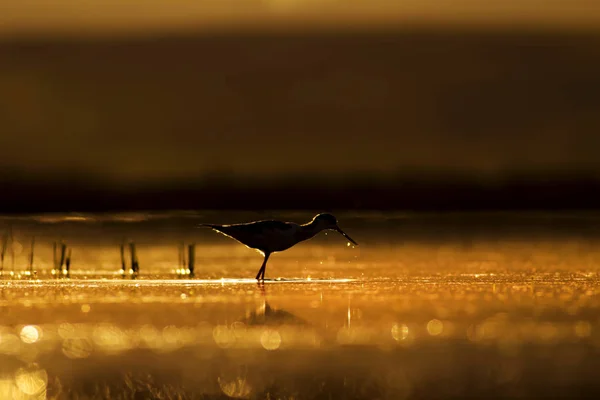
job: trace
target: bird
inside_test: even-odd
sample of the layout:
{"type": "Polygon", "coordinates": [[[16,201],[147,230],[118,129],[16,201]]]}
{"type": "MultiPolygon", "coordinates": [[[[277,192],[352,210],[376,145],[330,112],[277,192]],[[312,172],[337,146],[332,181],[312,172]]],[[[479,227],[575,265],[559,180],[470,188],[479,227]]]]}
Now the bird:
{"type": "Polygon", "coordinates": [[[273,220],[265,220],[243,223],[226,225],[210,224],[200,224],[200,226],[209,227],[216,231],[237,241],[249,248],[254,249],[261,253],[265,257],[256,277],[257,281],[264,281],[266,265],[271,254],[276,252],[280,252],[286,250],[300,242],[310,239],[323,230],[333,230],[338,232],[355,245],[359,245],[355,241],[346,234],[339,226],[336,217],[328,213],[320,213],[313,218],[310,222],[303,224],[273,220]]]}

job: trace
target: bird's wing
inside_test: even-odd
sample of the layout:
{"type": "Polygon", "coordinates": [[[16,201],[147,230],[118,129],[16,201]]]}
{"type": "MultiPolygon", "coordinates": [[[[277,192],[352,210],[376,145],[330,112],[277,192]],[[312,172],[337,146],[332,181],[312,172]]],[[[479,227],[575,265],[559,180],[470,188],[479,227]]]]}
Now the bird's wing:
{"type": "Polygon", "coordinates": [[[229,225],[203,224],[201,225],[209,227],[244,244],[249,247],[264,250],[271,248],[274,242],[277,243],[282,237],[293,236],[294,228],[296,224],[279,221],[264,220],[255,222],[229,225]]]}
{"type": "Polygon", "coordinates": [[[259,227],[261,232],[260,237],[261,244],[261,248],[272,251],[281,251],[290,247],[297,242],[296,237],[299,227],[297,224],[293,223],[277,221],[262,221],[259,227]]]}
{"type": "Polygon", "coordinates": [[[284,233],[288,233],[294,228],[294,224],[286,222],[269,220],[267,221],[259,221],[249,225],[253,225],[255,224],[260,227],[260,229],[266,234],[271,233],[280,234],[284,233]]]}
{"type": "Polygon", "coordinates": [[[254,245],[253,247],[263,248],[267,247],[277,239],[292,233],[293,229],[293,225],[287,222],[264,220],[266,221],[259,221],[247,224],[232,225],[231,227],[237,230],[247,237],[251,238],[254,245]]]}

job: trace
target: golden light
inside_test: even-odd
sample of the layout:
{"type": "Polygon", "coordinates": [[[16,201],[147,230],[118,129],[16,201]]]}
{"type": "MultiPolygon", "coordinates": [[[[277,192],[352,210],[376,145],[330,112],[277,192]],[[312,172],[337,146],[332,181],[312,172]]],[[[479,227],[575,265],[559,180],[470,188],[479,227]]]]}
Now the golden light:
{"type": "Polygon", "coordinates": [[[341,327],[337,333],[336,338],[336,339],[338,343],[344,345],[353,343],[356,339],[356,331],[357,330],[346,327],[341,327]]]}
{"type": "Polygon", "coordinates": [[[409,329],[407,325],[403,324],[394,324],[391,330],[391,334],[394,340],[399,341],[405,340],[408,336],[409,334],[409,329]]]}
{"type": "Polygon", "coordinates": [[[93,350],[93,345],[89,339],[83,338],[73,338],[69,339],[65,339],[62,346],[62,351],[65,356],[72,359],[81,359],[89,357],[93,350]]]}
{"type": "Polygon", "coordinates": [[[263,348],[270,351],[276,350],[280,347],[281,343],[281,336],[277,330],[267,329],[261,335],[260,341],[263,348]]]}
{"type": "Polygon", "coordinates": [[[218,346],[222,348],[226,348],[231,346],[235,343],[236,339],[235,334],[226,326],[222,325],[218,325],[214,327],[212,334],[213,334],[213,338],[215,342],[218,346]]]}
{"type": "Polygon", "coordinates": [[[103,323],[98,325],[94,328],[92,338],[97,347],[108,353],[117,353],[131,348],[131,342],[125,332],[115,325],[103,323]]]}
{"type": "Polygon", "coordinates": [[[61,323],[58,327],[58,335],[63,339],[70,338],[76,336],[76,328],[73,324],[67,323],[61,323]]]}
{"type": "Polygon", "coordinates": [[[26,368],[22,368],[17,371],[15,375],[15,382],[20,391],[28,395],[38,395],[45,391],[47,386],[48,378],[46,370],[40,368],[35,365],[26,368]]]}
{"type": "Polygon", "coordinates": [[[21,340],[25,343],[31,344],[36,342],[40,339],[41,335],[41,331],[40,328],[34,325],[27,325],[22,328],[20,332],[20,336],[21,340]]]}
{"type": "Polygon", "coordinates": [[[437,319],[431,319],[427,324],[427,330],[430,335],[435,336],[440,335],[443,331],[444,326],[443,325],[442,321],[441,321],[437,319]]]}
{"type": "Polygon", "coordinates": [[[92,307],[88,304],[84,304],[82,305],[81,306],[81,310],[83,313],[87,313],[90,312],[91,308],[92,307]]]}
{"type": "Polygon", "coordinates": [[[21,349],[21,342],[17,336],[13,334],[5,333],[0,335],[0,353],[9,354],[18,354],[21,349]]]}
{"type": "Polygon", "coordinates": [[[146,324],[141,326],[138,333],[139,338],[143,342],[146,347],[153,348],[157,348],[162,346],[162,341],[163,339],[161,334],[157,328],[152,325],[146,324]]]}
{"type": "Polygon", "coordinates": [[[230,380],[223,377],[218,377],[218,383],[223,393],[229,397],[236,398],[245,398],[249,396],[252,390],[252,388],[244,377],[239,376],[230,380]]]}
{"type": "Polygon", "coordinates": [[[19,390],[16,386],[12,378],[2,377],[0,380],[0,398],[5,399],[11,399],[16,398],[20,395],[19,390]]]}
{"type": "Polygon", "coordinates": [[[162,337],[164,341],[165,346],[172,349],[181,347],[185,344],[184,340],[184,336],[182,330],[177,327],[172,325],[167,325],[169,326],[164,327],[162,331],[162,337]]]}

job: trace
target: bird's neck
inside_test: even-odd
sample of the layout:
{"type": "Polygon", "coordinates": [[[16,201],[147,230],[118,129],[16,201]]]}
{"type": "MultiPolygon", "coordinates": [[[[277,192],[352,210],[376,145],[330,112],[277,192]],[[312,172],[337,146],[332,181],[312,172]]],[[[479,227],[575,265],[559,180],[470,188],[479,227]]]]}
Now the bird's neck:
{"type": "Polygon", "coordinates": [[[300,228],[297,234],[297,238],[301,241],[309,239],[313,237],[317,234],[323,230],[324,229],[320,226],[314,221],[313,221],[306,224],[300,225],[300,228]]]}

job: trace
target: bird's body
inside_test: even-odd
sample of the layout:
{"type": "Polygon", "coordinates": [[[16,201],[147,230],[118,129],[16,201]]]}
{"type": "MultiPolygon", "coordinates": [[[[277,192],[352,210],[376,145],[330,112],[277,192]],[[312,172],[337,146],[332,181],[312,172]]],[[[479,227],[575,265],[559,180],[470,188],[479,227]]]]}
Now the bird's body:
{"type": "Polygon", "coordinates": [[[300,229],[300,225],[292,223],[277,221],[266,220],[248,223],[225,225],[204,224],[225,235],[234,239],[250,248],[258,250],[263,253],[269,253],[281,251],[288,249],[298,242],[296,236],[300,229]]]}
{"type": "Polygon", "coordinates": [[[271,253],[280,252],[286,250],[298,243],[304,241],[313,237],[322,230],[329,229],[337,230],[349,240],[355,244],[357,244],[337,226],[337,220],[331,214],[319,214],[309,223],[300,225],[295,223],[270,220],[257,221],[248,223],[226,225],[208,224],[202,224],[238,241],[250,248],[260,251],[265,257],[263,264],[256,278],[257,280],[264,279],[264,273],[267,261],[271,253]]]}

